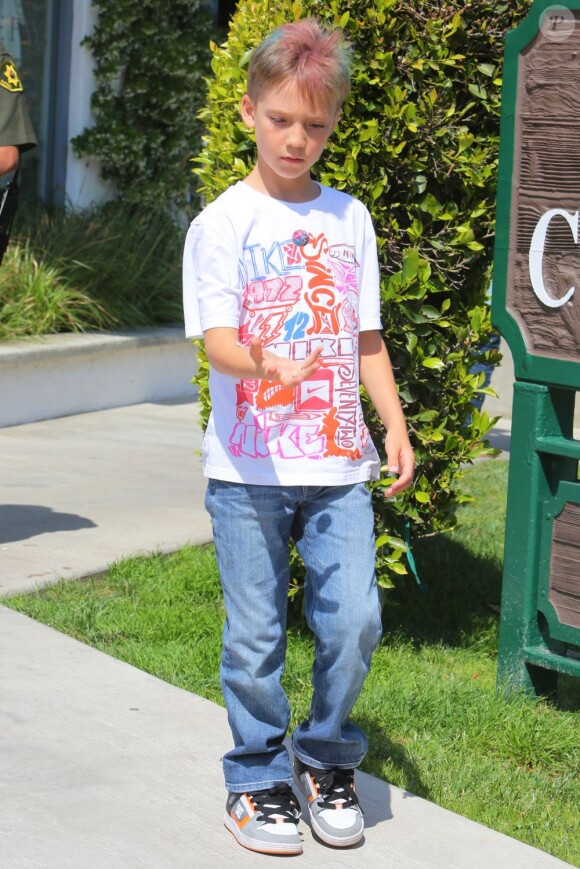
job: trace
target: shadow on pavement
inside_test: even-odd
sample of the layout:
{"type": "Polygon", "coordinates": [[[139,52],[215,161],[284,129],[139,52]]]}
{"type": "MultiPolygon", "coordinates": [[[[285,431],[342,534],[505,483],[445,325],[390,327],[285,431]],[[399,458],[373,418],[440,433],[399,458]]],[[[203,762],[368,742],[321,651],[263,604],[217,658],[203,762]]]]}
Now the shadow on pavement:
{"type": "Polygon", "coordinates": [[[58,512],[49,507],[39,505],[19,504],[2,504],[0,508],[0,544],[28,539],[46,533],[52,533],[62,531],[71,531],[97,527],[95,523],[91,520],[76,514],[58,512]]]}

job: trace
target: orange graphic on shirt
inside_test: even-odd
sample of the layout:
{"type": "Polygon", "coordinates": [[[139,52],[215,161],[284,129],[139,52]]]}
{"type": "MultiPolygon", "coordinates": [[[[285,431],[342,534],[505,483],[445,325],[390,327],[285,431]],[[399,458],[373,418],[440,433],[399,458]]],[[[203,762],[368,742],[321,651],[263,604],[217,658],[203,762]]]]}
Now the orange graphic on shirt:
{"type": "Polygon", "coordinates": [[[261,380],[260,386],[256,395],[255,404],[258,409],[263,410],[269,408],[291,405],[294,403],[294,389],[286,386],[279,381],[267,381],[261,380]]]}
{"type": "Polygon", "coordinates": [[[313,321],[307,332],[311,334],[321,335],[328,334],[338,335],[340,331],[339,312],[342,306],[342,301],[334,305],[335,300],[334,293],[325,287],[323,290],[316,290],[311,294],[305,293],[304,297],[313,314],[313,321]]]}
{"type": "Polygon", "coordinates": [[[236,384],[236,415],[238,420],[242,420],[245,416],[249,406],[255,407],[261,410],[294,404],[294,388],[285,387],[280,381],[266,381],[255,379],[246,379],[236,384]]]}
{"type": "Polygon", "coordinates": [[[308,334],[338,334],[340,330],[339,318],[338,316],[342,302],[336,303],[335,288],[333,273],[328,266],[328,241],[322,233],[315,239],[311,239],[308,245],[302,248],[301,252],[305,262],[305,269],[308,276],[308,287],[310,292],[306,292],[303,297],[313,313],[313,322],[308,330],[308,334]]]}
{"type": "Polygon", "coordinates": [[[338,446],[335,439],[339,427],[339,423],[335,418],[337,408],[333,408],[324,416],[322,425],[319,434],[326,436],[326,448],[324,453],[324,457],[336,456],[348,458],[352,460],[360,459],[362,455],[359,449],[345,449],[338,446]]]}

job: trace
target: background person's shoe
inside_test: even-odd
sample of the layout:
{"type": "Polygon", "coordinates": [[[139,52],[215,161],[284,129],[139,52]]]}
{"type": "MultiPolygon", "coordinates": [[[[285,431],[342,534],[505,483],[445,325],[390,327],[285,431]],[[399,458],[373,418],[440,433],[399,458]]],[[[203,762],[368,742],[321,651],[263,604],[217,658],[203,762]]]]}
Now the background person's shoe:
{"type": "Polygon", "coordinates": [[[286,784],[281,784],[270,789],[248,793],[230,793],[227,800],[224,824],[241,845],[251,850],[271,854],[302,854],[302,840],[298,831],[297,822],[300,816],[299,804],[291,788],[286,784]]]}
{"type": "Polygon", "coordinates": [[[306,766],[295,757],[294,766],[295,777],[301,789],[308,798],[309,810],[313,829],[320,839],[327,844],[336,847],[345,847],[353,845],[360,841],[364,834],[364,824],[363,815],[354,788],[354,769],[343,770],[339,769],[321,770],[306,766]]]}

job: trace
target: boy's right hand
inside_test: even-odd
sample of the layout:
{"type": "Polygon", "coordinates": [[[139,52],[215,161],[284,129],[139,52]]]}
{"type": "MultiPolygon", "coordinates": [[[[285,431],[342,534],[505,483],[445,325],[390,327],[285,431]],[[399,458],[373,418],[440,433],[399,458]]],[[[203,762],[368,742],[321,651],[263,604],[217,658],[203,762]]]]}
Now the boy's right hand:
{"type": "Polygon", "coordinates": [[[249,346],[250,356],[255,363],[263,372],[262,379],[280,381],[284,386],[292,387],[306,380],[321,367],[320,355],[322,350],[322,346],[317,347],[305,360],[293,360],[281,357],[265,349],[262,342],[254,336],[249,346]]]}
{"type": "Polygon", "coordinates": [[[204,331],[205,348],[210,365],[218,372],[240,379],[258,379],[281,382],[285,387],[292,387],[311,377],[322,364],[319,358],[322,351],[322,345],[318,347],[305,360],[293,360],[281,357],[264,348],[263,342],[257,336],[252,336],[249,342],[240,343],[238,330],[230,327],[216,327],[204,331]]]}

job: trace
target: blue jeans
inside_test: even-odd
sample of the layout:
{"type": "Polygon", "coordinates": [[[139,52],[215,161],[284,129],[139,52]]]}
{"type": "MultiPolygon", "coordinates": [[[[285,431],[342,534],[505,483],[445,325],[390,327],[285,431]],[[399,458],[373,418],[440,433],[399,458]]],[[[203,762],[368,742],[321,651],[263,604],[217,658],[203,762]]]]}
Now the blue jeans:
{"type": "Polygon", "coordinates": [[[315,768],[353,768],[360,764],[367,750],[366,736],[348,718],[369,670],[371,656],[381,637],[380,603],[375,578],[375,552],[371,495],[363,483],[335,487],[249,485],[209,479],[205,504],[211,517],[226,610],[221,668],[222,688],[235,747],[223,759],[226,786],[230,793],[263,789],[292,780],[290,760],[284,742],[290,718],[289,702],[280,682],[285,666],[287,597],[289,580],[289,542],[292,537],[306,565],[305,614],[315,639],[315,656],[312,673],[313,693],[309,717],[294,730],[292,741],[294,753],[301,761],[315,768]]]}

